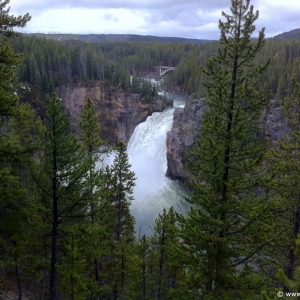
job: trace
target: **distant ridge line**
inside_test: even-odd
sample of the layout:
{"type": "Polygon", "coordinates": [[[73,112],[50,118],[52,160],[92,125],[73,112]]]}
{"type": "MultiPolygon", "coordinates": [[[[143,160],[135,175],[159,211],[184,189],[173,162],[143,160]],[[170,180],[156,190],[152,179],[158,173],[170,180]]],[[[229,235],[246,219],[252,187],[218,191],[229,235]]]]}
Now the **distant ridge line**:
{"type": "Polygon", "coordinates": [[[183,42],[192,43],[199,43],[197,44],[208,42],[212,40],[200,39],[195,39],[176,37],[163,37],[147,35],[125,34],[77,34],[43,33],[29,33],[25,35],[34,35],[38,37],[45,37],[51,39],[62,41],[69,40],[73,39],[88,42],[99,43],[115,41],[150,42],[172,42],[185,43],[183,42]]]}
{"type": "Polygon", "coordinates": [[[296,28],[298,29],[294,29],[290,31],[279,34],[273,37],[272,39],[283,40],[300,40],[300,28],[296,28]]]}

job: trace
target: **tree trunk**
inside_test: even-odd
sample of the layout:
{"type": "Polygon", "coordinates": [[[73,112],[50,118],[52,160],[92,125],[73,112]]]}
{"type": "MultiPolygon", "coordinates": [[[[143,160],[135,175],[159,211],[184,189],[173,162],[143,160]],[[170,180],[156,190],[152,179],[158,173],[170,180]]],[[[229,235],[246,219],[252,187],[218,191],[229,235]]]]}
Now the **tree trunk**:
{"type": "Polygon", "coordinates": [[[22,300],[22,289],[21,284],[20,273],[19,266],[17,261],[17,257],[16,259],[16,267],[15,269],[17,281],[18,288],[18,292],[19,296],[18,295],[18,300],[22,300]]]}
{"type": "Polygon", "coordinates": [[[158,291],[158,295],[157,299],[161,299],[162,286],[163,276],[163,271],[162,273],[164,262],[164,248],[163,248],[165,241],[165,228],[163,225],[162,235],[162,239],[160,247],[161,247],[160,253],[159,270],[159,276],[158,291]]]}
{"type": "Polygon", "coordinates": [[[146,295],[146,265],[145,260],[142,266],[143,281],[142,286],[143,295],[143,299],[145,299],[146,295]]]}
{"type": "MultiPolygon", "coordinates": [[[[294,272],[296,265],[296,257],[294,253],[294,249],[290,247],[288,256],[289,262],[289,263],[287,267],[287,277],[292,280],[294,280],[294,272]]],[[[300,195],[299,193],[298,199],[298,203],[296,204],[294,218],[294,227],[293,234],[295,239],[297,238],[297,234],[299,234],[300,232],[300,205],[299,207],[300,199],[300,195]]]]}
{"type": "Polygon", "coordinates": [[[56,300],[58,299],[57,286],[57,272],[56,268],[57,260],[57,243],[58,233],[57,222],[53,222],[52,232],[52,236],[51,255],[51,262],[50,281],[50,300],[56,300]]]}

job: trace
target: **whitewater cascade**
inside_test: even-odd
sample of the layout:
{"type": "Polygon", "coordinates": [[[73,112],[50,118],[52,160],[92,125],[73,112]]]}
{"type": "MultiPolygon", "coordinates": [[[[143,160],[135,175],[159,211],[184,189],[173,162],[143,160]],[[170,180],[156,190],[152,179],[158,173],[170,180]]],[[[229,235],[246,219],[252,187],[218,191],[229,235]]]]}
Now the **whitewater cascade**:
{"type": "Polygon", "coordinates": [[[148,117],[146,121],[140,124],[136,127],[127,147],[127,151],[129,158],[129,162],[132,166],[131,169],[135,172],[136,180],[136,185],[134,189],[134,200],[131,206],[131,212],[136,220],[136,226],[137,236],[150,233],[149,226],[153,225],[155,219],[164,208],[169,209],[172,205],[177,212],[182,212],[186,209],[186,204],[184,199],[185,195],[185,190],[180,184],[169,179],[165,175],[167,169],[166,146],[166,140],[167,132],[171,129],[173,122],[173,112],[176,107],[183,107],[186,99],[182,96],[174,95],[174,106],[165,110],[160,113],[154,113],[148,117]]]}

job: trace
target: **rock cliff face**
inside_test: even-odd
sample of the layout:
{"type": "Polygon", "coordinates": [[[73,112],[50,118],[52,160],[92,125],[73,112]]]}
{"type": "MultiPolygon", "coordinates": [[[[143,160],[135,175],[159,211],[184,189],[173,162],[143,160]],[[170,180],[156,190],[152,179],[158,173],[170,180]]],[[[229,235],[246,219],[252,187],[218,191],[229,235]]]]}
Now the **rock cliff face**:
{"type": "MultiPolygon", "coordinates": [[[[167,133],[167,154],[168,166],[166,174],[170,178],[183,181],[189,178],[190,174],[187,165],[187,161],[189,153],[189,150],[192,150],[195,144],[196,140],[200,135],[200,128],[202,124],[202,115],[206,108],[204,99],[195,99],[187,102],[186,108],[179,108],[174,111],[174,118],[172,130],[167,133]]],[[[264,122],[267,137],[271,140],[273,144],[277,140],[282,138],[290,133],[290,130],[284,117],[281,112],[281,108],[276,103],[276,101],[271,101],[270,103],[263,113],[262,118],[264,122]]]]}
{"type": "Polygon", "coordinates": [[[285,135],[287,135],[291,134],[291,130],[288,126],[286,119],[283,115],[281,111],[281,107],[277,104],[275,100],[272,100],[268,106],[263,113],[262,117],[264,121],[265,125],[266,134],[271,140],[273,144],[278,140],[283,139],[285,135]]]}
{"type": "Polygon", "coordinates": [[[189,177],[189,172],[187,167],[188,151],[193,149],[194,144],[200,133],[199,129],[202,124],[202,115],[206,108],[204,99],[195,99],[187,102],[184,108],[176,108],[173,115],[173,125],[171,130],[167,134],[167,138],[166,142],[167,146],[167,156],[168,166],[166,174],[170,178],[183,181],[189,177]]]}
{"type": "Polygon", "coordinates": [[[155,111],[161,111],[173,104],[165,101],[160,98],[155,99],[154,103],[148,104],[143,104],[141,101],[140,96],[126,93],[120,89],[108,87],[102,82],[96,82],[93,86],[89,87],[83,86],[62,86],[57,89],[56,92],[59,98],[61,98],[64,107],[72,121],[72,125],[75,131],[78,129],[76,125],[80,118],[79,116],[85,101],[88,96],[94,102],[97,112],[99,115],[99,122],[101,126],[101,137],[110,144],[112,144],[119,140],[122,140],[128,142],[136,126],[141,122],[145,121],[150,114],[155,111]]]}

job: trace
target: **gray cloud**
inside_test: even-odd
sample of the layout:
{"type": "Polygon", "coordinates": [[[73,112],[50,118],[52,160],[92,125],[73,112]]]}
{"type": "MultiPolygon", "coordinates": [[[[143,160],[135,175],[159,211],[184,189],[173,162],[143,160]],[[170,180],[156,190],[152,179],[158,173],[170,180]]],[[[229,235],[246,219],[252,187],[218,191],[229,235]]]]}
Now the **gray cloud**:
{"type": "MultiPolygon", "coordinates": [[[[37,31],[40,25],[40,31],[48,31],[47,26],[61,32],[67,29],[70,32],[78,33],[82,32],[105,33],[109,32],[120,33],[127,33],[144,34],[164,36],[179,36],[192,38],[219,39],[218,21],[221,17],[221,10],[229,13],[230,0],[126,0],[78,0],[74,1],[68,0],[42,0],[38,1],[26,0],[14,0],[11,4],[12,12],[17,15],[29,12],[32,16],[32,20],[25,29],[30,32],[37,31]],[[78,16],[81,11],[81,18],[86,21],[83,25],[72,20],[73,15],[78,16]],[[97,19],[95,16],[95,11],[100,15],[97,19]],[[100,28],[101,32],[97,31],[96,28],[100,28]],[[95,22],[89,22],[92,18],[95,22]],[[68,25],[63,23],[68,21],[68,25]],[[52,17],[56,15],[55,20],[52,17]]],[[[258,30],[262,27],[266,27],[266,35],[270,36],[299,27],[298,23],[300,6],[298,0],[290,0],[285,3],[280,0],[252,0],[251,2],[255,8],[260,10],[260,17],[256,23],[258,30]],[[294,8],[298,6],[299,10],[294,8]]]]}
{"type": "Polygon", "coordinates": [[[120,0],[90,0],[86,1],[82,0],[77,1],[65,0],[43,0],[34,2],[30,0],[16,0],[13,6],[19,10],[42,10],[49,9],[72,8],[84,8],[99,9],[103,8],[107,9],[111,8],[113,9],[117,8],[134,9],[143,9],[152,10],[169,9],[173,7],[181,7],[181,9],[187,6],[193,5],[192,6],[207,10],[213,10],[223,8],[224,6],[226,7],[224,0],[213,0],[209,1],[205,0],[185,0],[184,2],[181,0],[126,0],[128,1],[120,0]]]}

